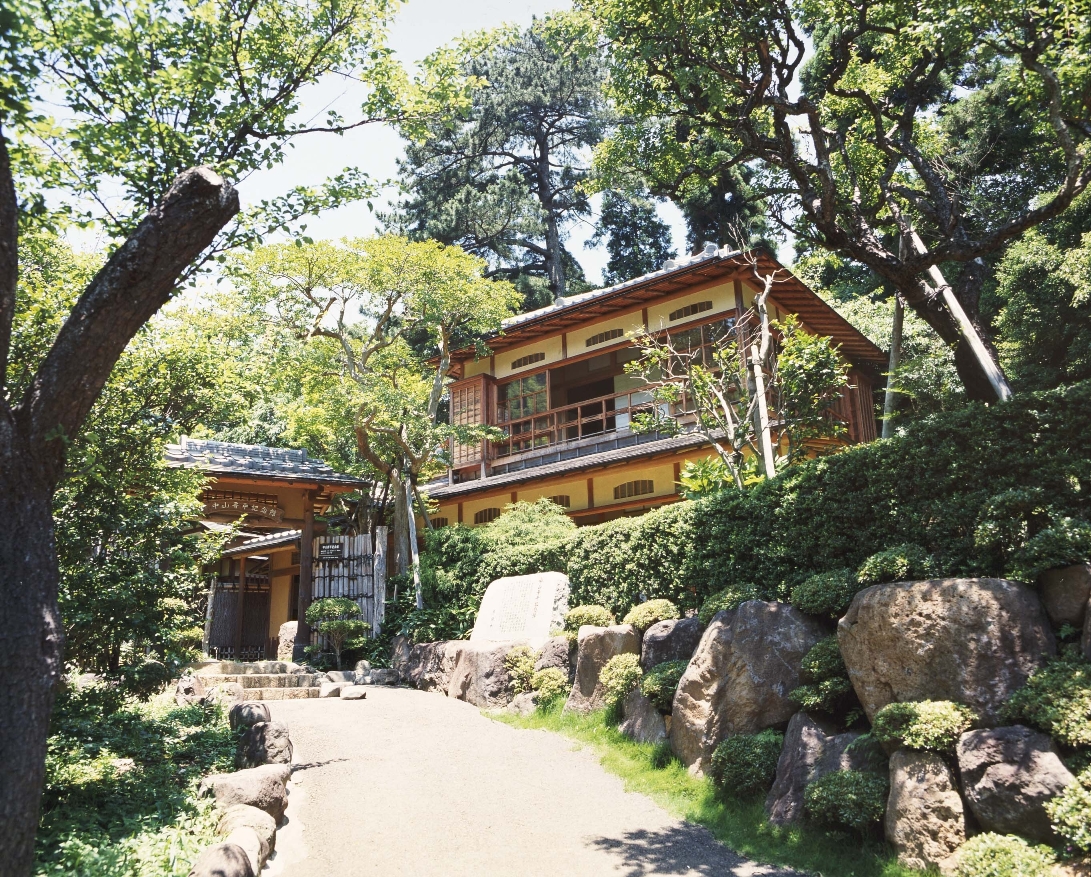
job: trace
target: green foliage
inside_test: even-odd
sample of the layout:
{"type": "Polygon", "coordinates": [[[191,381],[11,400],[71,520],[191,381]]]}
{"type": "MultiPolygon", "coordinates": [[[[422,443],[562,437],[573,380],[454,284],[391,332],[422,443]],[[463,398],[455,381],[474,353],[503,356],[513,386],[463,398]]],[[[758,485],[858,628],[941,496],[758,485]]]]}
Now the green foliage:
{"type": "Polygon", "coordinates": [[[598,226],[595,233],[586,241],[586,247],[597,246],[604,237],[609,258],[603,273],[603,285],[612,285],[659,270],[665,261],[676,257],[671,245],[670,227],[659,218],[654,201],[640,195],[629,196],[613,191],[603,192],[598,226]]]}
{"type": "Polygon", "coordinates": [[[860,586],[853,571],[847,568],[841,568],[810,576],[791,591],[791,604],[804,612],[815,615],[837,618],[844,614],[860,586]]]}
{"type": "Polygon", "coordinates": [[[1004,708],[1005,719],[1013,723],[1024,723],[1043,730],[1064,746],[1075,748],[1091,747],[1091,664],[1074,649],[1066,651],[1031,676],[1024,687],[1014,693],[1004,708]]]}
{"type": "Polygon", "coordinates": [[[803,684],[791,692],[790,697],[799,703],[804,711],[819,711],[838,718],[844,718],[846,713],[857,704],[854,693],[839,647],[836,635],[832,635],[821,640],[807,652],[801,664],[800,680],[803,684]]]}
{"type": "Polygon", "coordinates": [[[1045,809],[1057,834],[1074,847],[1085,853],[1091,852],[1091,770],[1086,769],[1078,774],[1076,782],[1069,785],[1058,796],[1046,802],[1045,809]]]}
{"type": "Polygon", "coordinates": [[[679,610],[671,601],[664,599],[657,599],[642,603],[632,608],[624,617],[622,623],[632,625],[642,633],[659,621],[676,619],[680,617],[679,610]]]}
{"type": "Polygon", "coordinates": [[[935,560],[921,547],[913,544],[903,544],[874,554],[863,562],[857,571],[856,579],[861,586],[897,581],[929,579],[935,577],[938,572],[935,560]]]}
{"type": "Polygon", "coordinates": [[[35,872],[39,877],[69,875],[96,877],[184,877],[201,849],[214,841],[217,815],[210,802],[197,799],[196,790],[200,779],[207,774],[232,770],[235,741],[219,706],[178,708],[170,701],[136,704],[114,689],[98,685],[80,688],[70,684],[59,692],[51,723],[35,872]]]}
{"type": "Polygon", "coordinates": [[[750,798],[766,793],[775,780],[778,761],[783,747],[783,735],[775,730],[766,730],[756,734],[730,736],[722,741],[713,752],[710,767],[710,775],[720,794],[726,797],[750,798]]]}
{"type": "Polygon", "coordinates": [[[513,694],[518,694],[532,690],[533,686],[532,682],[535,675],[534,667],[536,660],[536,653],[526,645],[517,646],[508,652],[504,659],[504,665],[508,672],[511,679],[511,686],[513,694]]]}
{"type": "Polygon", "coordinates": [[[351,640],[365,636],[372,626],[360,618],[361,612],[359,605],[352,599],[341,597],[328,597],[313,601],[306,609],[306,619],[311,628],[321,634],[334,652],[336,663],[336,669],[340,670],[342,654],[346,644],[351,640]]]}
{"type": "Polygon", "coordinates": [[[565,616],[564,628],[567,633],[577,634],[580,627],[586,625],[602,627],[614,626],[616,620],[612,613],[603,606],[589,605],[572,607],[565,616]]]}
{"type": "Polygon", "coordinates": [[[734,610],[743,603],[751,600],[758,599],[758,589],[750,583],[742,583],[738,585],[732,585],[711,596],[702,604],[698,613],[698,618],[705,627],[709,624],[718,612],[734,610]]]}
{"type": "Polygon", "coordinates": [[[692,500],[711,495],[734,486],[729,469],[719,457],[710,456],[694,460],[687,460],[682,466],[679,477],[679,484],[682,495],[687,499],[692,500]]]}
{"type": "Polygon", "coordinates": [[[639,655],[629,653],[616,655],[607,661],[600,674],[600,682],[604,691],[604,698],[608,708],[617,706],[640,682],[643,677],[643,671],[640,665],[639,655]]]}
{"type": "Polygon", "coordinates": [[[972,837],[960,847],[958,861],[954,871],[955,877],[1049,877],[1056,859],[1053,852],[1048,846],[1033,846],[1023,839],[1015,836],[987,832],[972,837]]]}
{"type": "Polygon", "coordinates": [[[874,717],[871,732],[878,741],[912,749],[948,753],[953,752],[960,736],[972,727],[976,719],[974,712],[967,707],[948,701],[923,701],[889,704],[880,709],[874,717]]]}
{"type": "Polygon", "coordinates": [[[570,688],[567,676],[559,668],[546,668],[534,673],[531,679],[531,688],[538,692],[538,704],[544,707],[554,704],[567,697],[570,688]]]}
{"type": "Polygon", "coordinates": [[[847,770],[828,773],[808,785],[805,791],[805,809],[809,817],[821,824],[850,829],[862,835],[869,834],[881,821],[885,812],[889,785],[886,776],[868,772],[847,770]]]}
{"type": "Polygon", "coordinates": [[[688,661],[681,660],[660,663],[651,669],[643,678],[641,682],[641,691],[661,713],[668,714],[672,712],[674,697],[680,680],[688,665],[688,661]]]}

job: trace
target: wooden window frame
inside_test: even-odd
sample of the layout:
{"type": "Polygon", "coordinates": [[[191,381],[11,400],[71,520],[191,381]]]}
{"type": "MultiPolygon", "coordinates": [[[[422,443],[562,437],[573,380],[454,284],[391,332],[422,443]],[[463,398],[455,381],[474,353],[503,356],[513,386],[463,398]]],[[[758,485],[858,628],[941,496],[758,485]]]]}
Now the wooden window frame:
{"type": "Polygon", "coordinates": [[[585,344],[587,348],[593,347],[624,336],[626,331],[621,328],[616,328],[601,332],[587,338],[585,344]]]}
{"type": "Polygon", "coordinates": [[[544,352],[539,351],[534,353],[527,354],[512,361],[511,368],[514,371],[545,360],[546,356],[544,352]]]}
{"type": "Polygon", "coordinates": [[[652,495],[655,493],[654,482],[648,479],[638,479],[615,486],[613,490],[613,496],[615,500],[621,500],[633,497],[652,495]]]}
{"type": "Polygon", "coordinates": [[[686,305],[668,314],[668,322],[673,322],[714,309],[714,304],[712,300],[697,302],[686,305]]]}
{"type": "Polygon", "coordinates": [[[498,518],[502,513],[500,509],[495,507],[489,507],[478,511],[474,515],[474,524],[478,525],[490,523],[498,518]]]}

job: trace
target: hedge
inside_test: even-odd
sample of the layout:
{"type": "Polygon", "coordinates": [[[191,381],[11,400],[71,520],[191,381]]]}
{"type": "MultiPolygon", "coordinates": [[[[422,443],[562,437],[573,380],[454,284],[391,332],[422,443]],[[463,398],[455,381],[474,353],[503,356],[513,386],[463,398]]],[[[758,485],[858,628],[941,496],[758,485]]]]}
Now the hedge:
{"type": "Polygon", "coordinates": [[[1049,564],[1078,560],[1091,523],[1091,381],[990,406],[978,403],[919,421],[899,435],[800,464],[744,493],[728,490],[707,498],[673,504],[639,516],[575,530],[540,547],[487,551],[475,558],[473,575],[477,589],[490,577],[551,569],[568,572],[572,587],[571,604],[602,604],[619,616],[645,600],[669,599],[683,610],[699,608],[708,597],[730,586],[753,583],[759,598],[787,600],[793,589],[814,574],[858,567],[875,553],[911,543],[933,558],[940,575],[1034,575],[1044,541],[1050,542],[1049,564]],[[1075,533],[1068,543],[1056,534],[1075,533]]]}

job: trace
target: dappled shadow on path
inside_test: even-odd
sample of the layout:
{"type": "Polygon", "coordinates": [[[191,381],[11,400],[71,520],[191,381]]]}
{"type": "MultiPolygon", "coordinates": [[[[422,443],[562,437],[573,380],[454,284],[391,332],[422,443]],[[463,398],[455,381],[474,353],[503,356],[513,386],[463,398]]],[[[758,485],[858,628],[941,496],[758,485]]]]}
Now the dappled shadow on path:
{"type": "Polygon", "coordinates": [[[322,761],[315,761],[304,763],[295,763],[291,765],[292,774],[316,768],[319,768],[331,764],[343,762],[347,762],[351,759],[345,758],[335,758],[322,761]]]}
{"type": "Polygon", "coordinates": [[[619,837],[590,838],[590,845],[611,855],[617,862],[620,874],[630,877],[645,877],[649,875],[686,875],[690,877],[779,877],[787,877],[797,872],[749,861],[715,840],[707,830],[696,825],[683,824],[659,830],[633,830],[619,837]]]}

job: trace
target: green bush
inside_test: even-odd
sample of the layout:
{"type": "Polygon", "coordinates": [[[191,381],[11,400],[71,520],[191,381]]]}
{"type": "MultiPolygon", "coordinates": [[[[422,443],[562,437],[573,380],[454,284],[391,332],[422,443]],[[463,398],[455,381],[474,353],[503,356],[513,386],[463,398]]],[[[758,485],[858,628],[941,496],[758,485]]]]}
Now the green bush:
{"type": "Polygon", "coordinates": [[[623,623],[631,625],[642,633],[659,621],[676,619],[680,618],[679,610],[671,601],[664,599],[655,599],[640,604],[632,608],[623,618],[623,623]]]}
{"type": "Polygon", "coordinates": [[[1091,524],[1065,517],[1054,521],[1052,525],[1030,537],[1022,547],[1013,552],[1010,567],[1013,577],[1026,582],[1034,582],[1041,573],[1051,569],[1091,561],[1091,524]]]}
{"type": "Polygon", "coordinates": [[[960,847],[958,861],[954,871],[955,877],[1048,877],[1055,860],[1052,850],[1045,846],[1032,846],[1020,837],[990,833],[973,836],[960,847]]]}
{"type": "Polygon", "coordinates": [[[342,653],[348,641],[365,636],[372,626],[362,620],[360,607],[354,600],[343,597],[328,597],[313,601],[306,609],[306,619],[311,628],[321,634],[335,655],[336,669],[341,670],[342,653]]]}
{"type": "Polygon", "coordinates": [[[853,570],[846,568],[840,568],[828,572],[812,575],[791,591],[790,603],[799,610],[809,614],[837,618],[843,615],[860,587],[853,570]]]}
{"type": "Polygon", "coordinates": [[[840,828],[848,828],[864,836],[880,823],[884,815],[889,787],[886,776],[873,773],[850,770],[829,773],[809,784],[805,791],[805,808],[808,815],[818,823],[840,828]]]}
{"type": "Polygon", "coordinates": [[[539,697],[538,704],[543,707],[551,705],[562,699],[566,698],[569,692],[569,686],[568,677],[559,668],[546,668],[534,673],[531,680],[531,688],[538,692],[539,697]]]}
{"type": "Polygon", "coordinates": [[[880,709],[873,718],[872,733],[879,742],[904,746],[910,749],[945,753],[953,752],[960,736],[971,728],[976,718],[972,710],[964,706],[948,701],[923,701],[889,704],[880,709]]]}
{"type": "Polygon", "coordinates": [[[702,605],[698,613],[699,620],[706,628],[711,622],[713,617],[719,612],[733,610],[743,603],[758,598],[758,592],[756,587],[748,582],[742,584],[730,586],[709,597],[702,605]]]}
{"type": "Polygon", "coordinates": [[[756,734],[736,735],[725,739],[714,750],[710,763],[710,776],[720,795],[741,798],[750,798],[767,792],[775,780],[778,761],[783,747],[783,735],[773,730],[766,730],[756,734]]]}
{"type": "Polygon", "coordinates": [[[1016,692],[1005,706],[1004,714],[1007,721],[1029,724],[1046,732],[1063,745],[1074,748],[1091,747],[1091,664],[1073,649],[1064,653],[1033,674],[1024,687],[1016,692]]]}
{"type": "Polygon", "coordinates": [[[669,714],[672,710],[674,696],[679,682],[688,665],[688,661],[681,660],[660,663],[651,669],[643,678],[641,685],[642,692],[662,714],[669,714]]]}
{"type": "Polygon", "coordinates": [[[857,581],[862,586],[897,581],[930,579],[938,575],[939,571],[936,561],[922,548],[916,544],[907,543],[876,553],[863,562],[857,571],[857,581]]]}
{"type": "Polygon", "coordinates": [[[1085,853],[1091,852],[1091,770],[1086,769],[1077,776],[1078,782],[1071,784],[1056,797],[1046,803],[1045,809],[1057,834],[1073,846],[1085,853]]]}
{"type": "Polygon", "coordinates": [[[564,630],[568,633],[575,635],[581,626],[588,625],[600,627],[608,627],[615,624],[616,620],[613,614],[603,606],[591,605],[575,606],[566,613],[564,624],[564,630]]]}
{"type": "Polygon", "coordinates": [[[821,712],[843,719],[848,711],[858,705],[839,647],[836,635],[831,635],[816,643],[802,659],[800,678],[802,685],[791,692],[790,697],[799,703],[804,710],[821,712]]]}
{"type": "Polygon", "coordinates": [[[504,664],[511,680],[511,686],[513,694],[518,694],[532,690],[532,679],[535,673],[534,666],[536,662],[536,653],[527,646],[522,645],[515,647],[508,652],[504,659],[504,664]]]}
{"type": "Polygon", "coordinates": [[[628,653],[616,655],[607,662],[600,673],[600,682],[603,687],[605,701],[608,707],[613,707],[620,703],[641,680],[644,672],[640,666],[638,655],[628,653]]]}

